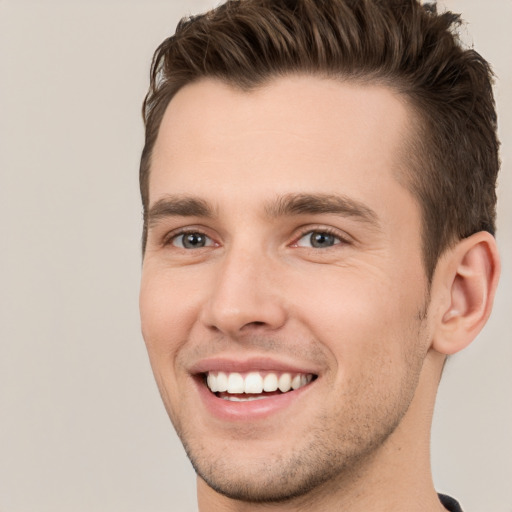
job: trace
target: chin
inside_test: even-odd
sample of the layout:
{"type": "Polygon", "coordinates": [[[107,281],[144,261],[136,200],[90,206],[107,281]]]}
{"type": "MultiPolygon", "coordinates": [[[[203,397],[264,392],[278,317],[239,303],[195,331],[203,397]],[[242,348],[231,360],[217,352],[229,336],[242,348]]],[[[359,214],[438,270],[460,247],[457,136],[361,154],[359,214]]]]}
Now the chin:
{"type": "Polygon", "coordinates": [[[222,495],[234,500],[255,503],[274,503],[290,501],[310,493],[316,488],[328,481],[331,477],[330,472],[321,473],[308,471],[307,461],[294,461],[293,467],[286,463],[282,465],[277,462],[257,465],[257,470],[248,467],[253,465],[250,461],[245,468],[238,467],[233,470],[225,467],[219,471],[219,466],[200,464],[192,461],[195,470],[199,477],[212,489],[222,495]]]}
{"type": "Polygon", "coordinates": [[[361,438],[336,449],[317,440],[322,438],[321,432],[312,432],[308,445],[303,443],[300,450],[284,454],[274,453],[265,459],[258,457],[249,457],[235,448],[212,451],[199,448],[195,443],[193,451],[184,443],[185,450],[198,476],[214,491],[231,499],[251,503],[282,503],[310,496],[325,486],[340,488],[352,481],[363,467],[373,458],[374,454],[394,430],[397,425],[390,425],[388,429],[368,444],[361,443],[361,438]]]}

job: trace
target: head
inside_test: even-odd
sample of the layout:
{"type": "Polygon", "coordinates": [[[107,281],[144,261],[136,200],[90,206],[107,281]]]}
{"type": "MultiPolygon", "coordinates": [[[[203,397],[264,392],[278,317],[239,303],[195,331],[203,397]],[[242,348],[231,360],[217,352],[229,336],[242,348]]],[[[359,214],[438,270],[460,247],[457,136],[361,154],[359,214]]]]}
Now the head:
{"type": "Polygon", "coordinates": [[[141,188],[144,207],[144,257],[141,302],[143,332],[156,380],[170,417],[204,485],[234,500],[282,502],[331,488],[346,489],[380,467],[379,479],[404,466],[403,478],[409,478],[408,465],[397,464],[396,458],[412,457],[412,448],[429,440],[429,421],[444,356],[470,342],[487,318],[497,277],[497,261],[490,233],[494,230],[494,191],[498,160],[489,65],[473,51],[461,49],[451,31],[459,19],[451,14],[438,15],[411,0],[311,1],[244,0],[228,2],[208,14],[181,22],[175,35],[159,46],[153,62],[151,87],[145,102],[146,142],[141,161],[141,188]]]}

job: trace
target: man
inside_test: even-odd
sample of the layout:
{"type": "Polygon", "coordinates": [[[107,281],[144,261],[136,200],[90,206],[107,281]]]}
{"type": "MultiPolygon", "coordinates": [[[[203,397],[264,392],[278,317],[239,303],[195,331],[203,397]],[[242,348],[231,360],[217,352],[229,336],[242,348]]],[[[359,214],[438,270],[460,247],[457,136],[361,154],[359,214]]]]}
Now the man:
{"type": "Polygon", "coordinates": [[[244,0],[227,2],[208,14],[180,22],[175,35],[162,43],[153,60],[150,90],[145,102],[146,142],[141,161],[141,189],[144,208],[144,258],[140,301],[143,334],[163,402],[198,476],[198,500],[200,512],[269,510],[292,511],[418,511],[461,510],[453,499],[435,494],[429,462],[429,433],[436,392],[446,358],[469,345],[488,319],[499,274],[499,260],[494,237],[496,177],[499,163],[490,67],[475,51],[462,49],[452,31],[459,18],[411,0],[244,0]]]}

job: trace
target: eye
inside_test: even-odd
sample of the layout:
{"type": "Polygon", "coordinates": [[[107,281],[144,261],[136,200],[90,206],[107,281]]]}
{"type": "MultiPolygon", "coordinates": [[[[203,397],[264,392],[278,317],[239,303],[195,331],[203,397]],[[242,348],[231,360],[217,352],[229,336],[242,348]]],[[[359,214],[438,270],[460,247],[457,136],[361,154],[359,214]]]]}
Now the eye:
{"type": "Polygon", "coordinates": [[[324,231],[317,230],[319,231],[311,231],[303,235],[296,243],[297,246],[302,247],[311,247],[320,249],[323,248],[328,248],[341,243],[343,241],[338,237],[331,233],[324,231]]]}
{"type": "Polygon", "coordinates": [[[177,235],[173,237],[172,241],[172,245],[179,248],[188,249],[197,249],[215,245],[214,244],[213,240],[207,236],[203,233],[199,232],[185,232],[177,235]]]}

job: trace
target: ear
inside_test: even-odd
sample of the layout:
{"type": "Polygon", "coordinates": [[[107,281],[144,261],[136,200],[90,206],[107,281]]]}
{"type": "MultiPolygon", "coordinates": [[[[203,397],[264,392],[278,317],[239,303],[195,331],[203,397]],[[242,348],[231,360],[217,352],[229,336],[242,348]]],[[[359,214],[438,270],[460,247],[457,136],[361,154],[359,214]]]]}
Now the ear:
{"type": "Polygon", "coordinates": [[[495,239],[489,232],[479,232],[458,242],[456,246],[448,250],[439,261],[432,285],[432,299],[436,301],[434,331],[432,341],[432,348],[445,355],[451,355],[461,350],[470,344],[484,326],[490,315],[500,272],[500,263],[495,239]]]}

